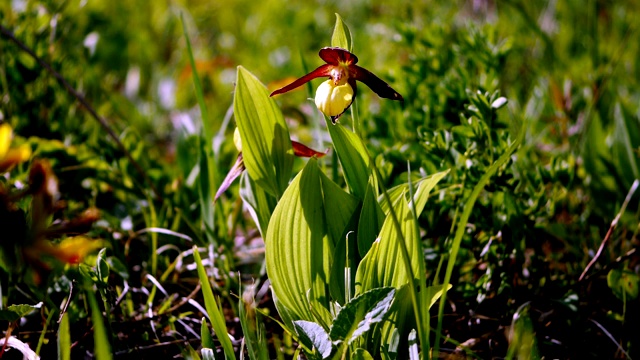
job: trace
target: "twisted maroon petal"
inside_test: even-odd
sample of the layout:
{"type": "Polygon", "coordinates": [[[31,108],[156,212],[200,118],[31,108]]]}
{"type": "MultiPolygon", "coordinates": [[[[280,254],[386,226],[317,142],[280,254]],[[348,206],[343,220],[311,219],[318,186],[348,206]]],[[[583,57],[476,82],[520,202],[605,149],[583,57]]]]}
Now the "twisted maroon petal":
{"type": "Polygon", "coordinates": [[[314,157],[321,158],[325,156],[326,152],[325,153],[319,152],[310,148],[305,145],[293,140],[291,141],[294,152],[294,155],[298,157],[314,157]]]}
{"type": "Polygon", "coordinates": [[[365,84],[380,97],[389,99],[394,100],[404,101],[403,97],[397,92],[388,84],[384,81],[369,71],[359,66],[355,65],[351,65],[349,68],[349,75],[357,80],[362,82],[365,84]]]}
{"type": "Polygon", "coordinates": [[[357,56],[342,48],[338,47],[326,47],[319,50],[319,55],[326,63],[337,66],[341,63],[354,64],[358,62],[357,56]]]}
{"type": "Polygon", "coordinates": [[[333,65],[328,64],[324,64],[317,68],[311,72],[296,80],[290,84],[272,92],[270,96],[276,95],[290,91],[298,87],[303,85],[313,79],[320,77],[329,77],[333,65]]]}

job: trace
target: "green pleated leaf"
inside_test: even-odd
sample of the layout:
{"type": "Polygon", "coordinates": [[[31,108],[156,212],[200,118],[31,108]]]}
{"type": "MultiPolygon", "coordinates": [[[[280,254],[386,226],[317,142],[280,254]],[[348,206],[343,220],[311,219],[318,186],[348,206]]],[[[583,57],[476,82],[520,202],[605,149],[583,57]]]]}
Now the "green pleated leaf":
{"type": "Polygon", "coordinates": [[[332,346],[329,336],[321,326],[313,322],[299,320],[294,322],[294,326],[299,336],[299,339],[307,348],[312,349],[320,355],[322,359],[328,358],[331,354],[332,346]]]}
{"type": "Polygon", "coordinates": [[[329,309],[326,286],[328,282],[332,262],[333,246],[326,229],[320,175],[316,159],[310,159],[304,169],[299,173],[286,190],[275,209],[270,221],[265,239],[267,272],[271,281],[273,289],[280,303],[286,307],[294,320],[323,321],[329,324],[331,320],[319,308],[329,309]],[[315,312],[321,314],[322,319],[316,319],[310,307],[316,307],[315,312]]]}
{"type": "Polygon", "coordinates": [[[329,335],[332,341],[346,341],[350,344],[354,340],[369,330],[373,325],[382,321],[389,310],[393,301],[395,293],[395,289],[391,287],[384,288],[372,289],[353,299],[342,309],[336,318],[331,328],[329,335]]]}
{"type": "Polygon", "coordinates": [[[343,21],[340,15],[336,13],[336,21],[331,41],[331,46],[336,47],[340,47],[347,50],[351,52],[352,50],[351,34],[347,26],[343,21]]]}
{"type": "Polygon", "coordinates": [[[293,151],[287,127],[281,112],[269,94],[265,86],[252,74],[240,65],[237,71],[237,81],[234,99],[234,113],[241,139],[244,162],[248,172],[252,179],[275,197],[279,198],[286,188],[291,175],[293,160],[293,151]]]}
{"type": "Polygon", "coordinates": [[[339,124],[334,125],[326,118],[328,128],[337,155],[341,163],[345,178],[351,192],[354,196],[361,200],[365,197],[371,171],[369,165],[369,157],[365,146],[361,139],[354,133],[351,132],[339,124]]]}
{"type": "MultiPolygon", "coordinates": [[[[366,291],[374,288],[391,286],[398,289],[406,284],[411,280],[405,266],[402,257],[400,248],[402,239],[398,237],[398,235],[393,223],[391,216],[387,216],[379,235],[379,246],[376,257],[372,257],[367,254],[360,264],[356,274],[356,294],[360,294],[366,291]],[[365,271],[369,274],[365,278],[365,271]],[[359,289],[358,284],[362,285],[359,289]],[[362,272],[360,267],[363,267],[362,272]]],[[[414,221],[404,196],[401,196],[396,202],[394,207],[398,218],[405,241],[406,246],[411,256],[411,267],[414,274],[417,274],[419,265],[418,262],[421,256],[414,229],[414,221]]]]}
{"type": "Polygon", "coordinates": [[[320,176],[324,198],[323,200],[328,232],[331,239],[335,245],[345,234],[345,229],[348,223],[358,206],[359,201],[353,196],[347,193],[324,174],[320,172],[320,176]]]}
{"type": "Polygon", "coordinates": [[[356,229],[357,225],[357,214],[359,202],[356,198],[346,192],[326,176],[322,172],[320,175],[324,199],[324,208],[328,234],[334,246],[333,262],[331,269],[329,286],[331,295],[341,304],[345,304],[346,298],[350,296],[352,287],[352,282],[355,278],[355,265],[357,248],[355,242],[355,235],[351,235],[347,240],[347,233],[356,229]],[[347,285],[350,288],[348,293],[345,292],[347,285]],[[347,245],[351,248],[347,252],[347,245]],[[347,263],[347,256],[350,258],[347,263]]]}
{"type": "Polygon", "coordinates": [[[361,257],[364,257],[377,237],[381,229],[384,222],[385,216],[383,211],[376,199],[372,186],[368,186],[365,195],[359,219],[358,225],[357,240],[358,250],[361,257]]]}
{"type": "Polygon", "coordinates": [[[415,208],[416,217],[419,217],[423,210],[426,204],[429,197],[430,193],[437,184],[440,181],[450,172],[447,170],[426,177],[420,181],[414,195],[415,208]]]}

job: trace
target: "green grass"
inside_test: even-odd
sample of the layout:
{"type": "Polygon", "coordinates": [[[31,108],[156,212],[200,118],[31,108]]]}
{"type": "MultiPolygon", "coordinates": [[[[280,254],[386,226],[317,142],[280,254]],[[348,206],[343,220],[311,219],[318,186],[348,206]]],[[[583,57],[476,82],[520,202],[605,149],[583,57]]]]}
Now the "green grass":
{"type": "Polygon", "coordinates": [[[473,357],[634,358],[638,352],[638,256],[640,196],[631,190],[640,175],[640,29],[636,23],[640,10],[633,1],[455,1],[450,3],[294,2],[237,0],[229,2],[32,1],[0,3],[0,121],[14,129],[10,149],[30,148],[32,156],[9,169],[2,161],[12,162],[8,139],[0,138],[0,325],[44,357],[75,358],[90,353],[96,357],[287,358],[306,351],[307,357],[358,358],[428,358],[456,353],[473,357]],[[357,102],[333,125],[318,112],[312,99],[321,80],[274,98],[268,94],[325,63],[318,56],[319,48],[335,45],[352,48],[362,66],[390,84],[406,99],[403,103],[381,99],[362,82],[358,83],[357,102]],[[232,134],[237,125],[243,142],[244,173],[213,203],[212,198],[238,156],[232,134]],[[292,156],[289,138],[329,155],[313,160],[292,156]],[[18,328],[12,305],[33,305],[42,302],[42,310],[23,315],[18,328]],[[394,288],[393,302],[375,297],[394,288]],[[72,91],[52,75],[52,70],[66,81],[72,91]],[[79,102],[81,96],[98,117],[79,102]],[[201,259],[195,249],[208,249],[201,259]],[[52,67],[47,70],[33,55],[52,67]]]}

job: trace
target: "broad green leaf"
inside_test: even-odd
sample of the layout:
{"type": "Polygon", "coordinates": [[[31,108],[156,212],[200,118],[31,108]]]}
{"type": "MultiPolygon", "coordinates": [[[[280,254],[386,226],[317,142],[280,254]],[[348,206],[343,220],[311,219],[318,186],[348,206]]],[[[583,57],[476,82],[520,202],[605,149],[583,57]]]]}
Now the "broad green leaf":
{"type": "Polygon", "coordinates": [[[343,21],[340,15],[336,13],[336,21],[331,41],[331,46],[336,47],[340,47],[347,50],[351,52],[352,50],[352,44],[351,39],[350,32],[347,26],[343,21]]]}
{"type": "Polygon", "coordinates": [[[202,318],[201,327],[201,344],[203,348],[215,348],[215,345],[205,316],[202,318]]]}
{"type": "Polygon", "coordinates": [[[329,336],[321,326],[313,322],[299,320],[294,322],[294,326],[299,336],[299,340],[307,347],[318,353],[322,359],[328,358],[331,354],[332,346],[329,336]]]}
{"type": "MultiPolygon", "coordinates": [[[[360,294],[368,290],[379,287],[393,286],[398,289],[411,281],[403,260],[400,247],[402,239],[398,237],[397,232],[392,220],[391,216],[387,216],[380,232],[378,253],[376,257],[365,256],[359,266],[356,276],[356,294],[360,294]],[[365,277],[365,272],[369,272],[369,276],[365,277]],[[361,287],[357,287],[360,283],[361,287]]],[[[420,254],[416,236],[413,228],[414,221],[404,196],[401,196],[396,202],[394,207],[399,220],[405,243],[411,257],[411,267],[414,274],[418,272],[418,263],[420,254]]]]}
{"type": "Polygon", "coordinates": [[[287,126],[280,110],[271,98],[265,86],[252,74],[240,65],[237,71],[237,81],[234,99],[234,113],[241,139],[244,160],[249,176],[272,195],[279,199],[288,185],[291,174],[293,162],[293,152],[287,126]]]}
{"type": "Polygon", "coordinates": [[[373,325],[382,321],[390,308],[394,299],[395,289],[391,287],[372,289],[353,299],[341,309],[332,326],[329,335],[332,341],[346,341],[350,344],[354,340],[369,330],[373,325]]]}
{"type": "Polygon", "coordinates": [[[68,313],[64,313],[60,321],[57,338],[58,354],[58,360],[70,360],[71,356],[71,348],[70,333],[68,313]]]}
{"type": "Polygon", "coordinates": [[[365,195],[359,219],[358,225],[357,240],[358,250],[361,257],[364,257],[377,237],[381,229],[384,222],[385,216],[383,211],[376,199],[372,186],[368,186],[365,195]]]}
{"type": "MultiPolygon", "coordinates": [[[[267,272],[271,281],[274,292],[282,305],[288,308],[294,320],[315,321],[311,306],[327,309],[328,305],[326,286],[329,280],[332,261],[333,246],[326,229],[320,175],[316,159],[310,159],[306,166],[291,183],[278,203],[271,218],[265,239],[267,272]]],[[[323,318],[323,322],[330,323],[331,318],[323,318]]]]}
{"type": "Polygon", "coordinates": [[[39,304],[33,305],[20,304],[18,305],[11,305],[4,309],[0,310],[0,320],[6,320],[4,321],[14,322],[31,313],[41,308],[43,304],[41,301],[39,304]]]}
{"type": "Polygon", "coordinates": [[[416,217],[419,217],[423,210],[427,202],[430,193],[440,180],[441,181],[449,172],[449,170],[441,172],[426,177],[419,182],[417,189],[415,193],[414,198],[416,209],[415,208],[416,217]]]}
{"type": "Polygon", "coordinates": [[[368,351],[362,348],[356,348],[351,354],[351,359],[356,360],[374,360],[374,359],[368,351]]]}
{"type": "Polygon", "coordinates": [[[337,155],[341,163],[345,178],[352,194],[360,200],[364,199],[368,184],[371,171],[369,166],[370,162],[366,147],[362,141],[356,134],[349,131],[340,124],[333,125],[326,117],[327,126],[337,155]]]}
{"type": "Polygon", "coordinates": [[[203,265],[199,252],[198,247],[194,246],[192,249],[203,296],[208,316],[216,335],[222,346],[225,354],[225,359],[235,359],[235,354],[232,343],[228,336],[225,319],[221,309],[213,294],[207,273],[203,265]]]}
{"type": "Polygon", "coordinates": [[[347,193],[320,171],[319,175],[321,180],[323,195],[323,202],[327,226],[328,233],[334,245],[345,235],[345,229],[348,223],[358,206],[358,200],[353,196],[347,193]]]}

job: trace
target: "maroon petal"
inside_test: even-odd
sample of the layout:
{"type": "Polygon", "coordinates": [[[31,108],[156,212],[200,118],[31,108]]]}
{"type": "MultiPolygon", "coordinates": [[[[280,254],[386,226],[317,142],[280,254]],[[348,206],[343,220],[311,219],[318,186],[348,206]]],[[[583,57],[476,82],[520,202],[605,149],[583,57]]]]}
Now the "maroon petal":
{"type": "Polygon", "coordinates": [[[324,153],[316,151],[310,148],[305,145],[298,142],[292,140],[291,142],[294,151],[294,155],[300,157],[314,157],[321,158],[327,154],[325,153],[329,151],[328,150],[324,153]]]}
{"type": "Polygon", "coordinates": [[[404,101],[403,97],[397,92],[392,88],[384,81],[369,71],[359,66],[355,65],[351,65],[349,68],[349,74],[355,79],[364,83],[380,97],[395,100],[404,101]]]}
{"type": "Polygon", "coordinates": [[[245,169],[245,165],[244,165],[242,153],[241,152],[238,156],[236,161],[233,167],[232,167],[223,181],[220,187],[217,191],[214,200],[214,202],[227,190],[236,178],[240,176],[245,169]]]}
{"type": "Polygon", "coordinates": [[[338,47],[326,47],[319,50],[319,55],[326,63],[337,66],[341,63],[356,64],[358,60],[357,56],[342,48],[338,47]]]}
{"type": "Polygon", "coordinates": [[[324,64],[314,70],[308,74],[296,80],[290,84],[272,92],[270,96],[276,95],[290,91],[298,87],[303,85],[313,79],[320,77],[329,77],[333,65],[328,64],[324,64]]]}

